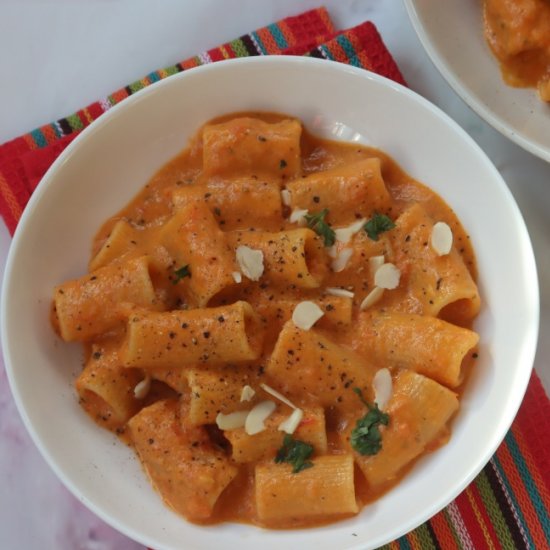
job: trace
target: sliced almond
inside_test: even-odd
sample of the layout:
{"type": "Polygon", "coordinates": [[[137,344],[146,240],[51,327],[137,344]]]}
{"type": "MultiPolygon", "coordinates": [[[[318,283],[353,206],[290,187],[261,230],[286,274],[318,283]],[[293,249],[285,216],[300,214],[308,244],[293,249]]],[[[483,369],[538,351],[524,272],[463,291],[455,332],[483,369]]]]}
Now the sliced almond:
{"type": "Polygon", "coordinates": [[[306,224],[305,216],[309,213],[307,209],[303,209],[295,208],[290,215],[289,218],[290,223],[297,223],[301,226],[305,226],[306,224]]]}
{"type": "Polygon", "coordinates": [[[291,194],[289,190],[287,189],[282,189],[281,192],[281,198],[282,202],[284,205],[289,207],[291,204],[291,194]]]}
{"type": "Polygon", "coordinates": [[[360,305],[360,310],[363,311],[367,309],[376,303],[382,296],[385,290],[376,286],[364,299],[360,305]]]}
{"type": "Polygon", "coordinates": [[[346,267],[353,253],[353,248],[344,248],[339,252],[337,256],[332,262],[331,267],[334,272],[339,272],[343,271],[346,267]]]}
{"type": "Polygon", "coordinates": [[[260,250],[253,249],[245,245],[241,245],[237,247],[236,254],[236,258],[242,273],[248,278],[253,281],[258,281],[262,275],[264,270],[263,256],[263,252],[260,250]]]}
{"type": "Polygon", "coordinates": [[[378,269],[380,267],[385,263],[385,259],[384,255],[380,255],[378,256],[374,256],[369,258],[369,267],[372,275],[374,276],[374,275],[378,269]]]}
{"type": "Polygon", "coordinates": [[[304,301],[297,304],[292,315],[292,319],[296,327],[305,330],[309,330],[324,314],[320,307],[315,303],[311,301],[304,301]]]}
{"type": "Polygon", "coordinates": [[[444,222],[438,222],[433,225],[431,236],[431,248],[440,256],[448,254],[451,250],[453,243],[453,236],[451,228],[444,222]]]}
{"type": "Polygon", "coordinates": [[[336,240],[344,244],[349,243],[353,236],[361,230],[366,221],[365,219],[360,219],[350,225],[346,227],[340,228],[334,230],[336,240]]]}
{"type": "Polygon", "coordinates": [[[140,400],[145,398],[148,394],[150,390],[151,384],[151,377],[148,375],[136,385],[134,389],[134,397],[140,400]]]}
{"type": "Polygon", "coordinates": [[[273,401],[266,400],[259,403],[248,413],[244,426],[245,428],[245,432],[249,435],[254,435],[264,430],[265,426],[264,422],[271,414],[275,410],[276,406],[273,401]]]}
{"type": "Polygon", "coordinates": [[[335,244],[330,247],[327,247],[326,250],[329,256],[334,259],[337,258],[339,252],[339,248],[340,248],[338,244],[335,244]]]}
{"type": "Polygon", "coordinates": [[[375,374],[372,382],[375,396],[374,399],[380,409],[384,409],[391,397],[393,392],[393,385],[390,371],[386,367],[377,371],[375,374]]]}
{"type": "Polygon", "coordinates": [[[385,289],[395,289],[399,284],[401,273],[399,269],[395,265],[391,263],[385,263],[376,270],[374,278],[374,282],[376,286],[385,289]]]}
{"type": "Polygon", "coordinates": [[[342,297],[353,298],[355,294],[351,291],[344,289],[336,287],[329,287],[325,289],[325,293],[338,297],[342,297]]]}
{"type": "Polygon", "coordinates": [[[279,392],[271,387],[264,383],[261,383],[260,385],[262,389],[271,395],[279,400],[293,409],[297,408],[294,404],[279,392]]]}
{"type": "Polygon", "coordinates": [[[247,385],[245,385],[242,389],[240,399],[241,402],[247,401],[247,402],[251,400],[254,396],[256,392],[255,391],[251,386],[247,385]]]}
{"type": "Polygon", "coordinates": [[[216,423],[219,429],[227,431],[237,429],[243,427],[250,412],[246,410],[244,411],[238,411],[227,414],[219,413],[216,418],[216,423]]]}
{"type": "Polygon", "coordinates": [[[278,429],[279,431],[283,431],[289,434],[293,434],[298,427],[303,417],[303,411],[297,408],[282,422],[279,424],[278,429]]]}
{"type": "Polygon", "coordinates": [[[242,281],[242,275],[240,272],[236,271],[234,271],[233,273],[232,271],[232,276],[235,282],[235,283],[240,284],[242,281]]]}

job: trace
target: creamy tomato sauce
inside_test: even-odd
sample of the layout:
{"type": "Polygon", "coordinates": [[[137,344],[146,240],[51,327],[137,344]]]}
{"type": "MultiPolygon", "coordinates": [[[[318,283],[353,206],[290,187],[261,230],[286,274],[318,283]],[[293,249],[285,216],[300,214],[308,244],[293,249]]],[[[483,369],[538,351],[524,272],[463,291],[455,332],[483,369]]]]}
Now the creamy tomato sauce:
{"type": "MultiPolygon", "coordinates": [[[[329,256],[318,269],[324,278],[322,288],[298,288],[294,285],[274,285],[262,282],[231,285],[212,297],[207,303],[207,308],[222,307],[241,301],[249,303],[258,314],[263,335],[263,348],[257,360],[243,363],[238,367],[247,371],[247,379],[257,390],[262,382],[276,384],[277,379],[269,371],[269,362],[291,308],[300,300],[317,300],[324,309],[324,316],[315,325],[315,332],[342,349],[362,353],[362,338],[377,334],[377,324],[370,327],[368,313],[361,312],[361,304],[372,288],[372,282],[367,275],[369,259],[366,255],[354,269],[335,272],[330,269],[329,256]],[[351,301],[326,294],[327,287],[354,290],[351,301]],[[280,305],[278,310],[269,309],[271,300],[280,305]],[[357,334],[354,329],[359,326],[363,332],[357,334]],[[351,321],[342,321],[348,315],[351,321]]],[[[167,311],[193,309],[197,305],[187,303],[176,289],[178,281],[165,274],[174,272],[174,262],[159,242],[159,232],[174,216],[174,191],[203,186],[210,179],[203,169],[203,132],[202,128],[182,152],[160,169],[128,205],[104,223],[95,237],[92,248],[91,273],[99,251],[103,251],[116,223],[123,220],[139,232],[139,238],[132,240],[131,257],[149,256],[154,258],[150,273],[156,297],[156,310],[167,311]]],[[[396,221],[414,205],[421,205],[425,215],[422,220],[431,219],[446,223],[453,233],[454,248],[469,277],[476,279],[475,257],[469,237],[454,212],[437,194],[404,172],[389,155],[371,147],[322,139],[303,129],[300,143],[301,164],[298,168],[301,178],[341,167],[354,166],[363,159],[380,159],[383,182],[391,197],[383,214],[396,221]]],[[[215,523],[223,521],[248,522],[276,528],[318,525],[341,518],[334,515],[265,520],[258,516],[255,476],[256,461],[238,464],[238,473],[220,494],[212,514],[187,518],[198,523],[215,523]]],[[[401,413],[398,438],[394,438],[395,452],[409,456],[397,470],[385,479],[382,474],[369,483],[364,469],[355,464],[355,495],[359,509],[389,490],[409,471],[419,452],[408,451],[407,441],[424,436],[407,417],[407,413],[401,413]]],[[[326,425],[327,455],[349,454],[349,432],[365,409],[347,383],[334,392],[334,406],[323,404],[326,425]]],[[[149,393],[139,404],[130,403],[131,413],[165,399],[173,404],[179,399],[177,421],[189,411],[189,382],[182,373],[185,369],[159,368],[151,370],[153,380],[149,393]]],[[[126,423],[113,419],[108,405],[82,382],[77,383],[83,406],[100,425],[116,432],[123,440],[132,445],[126,423]]],[[[112,362],[122,360],[127,329],[122,324],[87,342],[87,364],[103,354],[113,356],[112,362]]],[[[395,290],[388,290],[371,311],[383,317],[385,313],[397,311],[421,316],[427,314],[404,286],[395,290]]],[[[429,241],[413,244],[408,234],[399,241],[389,238],[379,243],[371,242],[362,234],[367,251],[372,244],[372,254],[386,253],[400,265],[407,266],[407,255],[421,247],[428,251],[429,241]]],[[[470,327],[479,303],[466,298],[457,300],[441,309],[437,317],[460,327],[470,327]]],[[[221,209],[214,209],[216,221],[230,242],[240,242],[235,229],[253,231],[257,228],[247,226],[247,219],[226,220],[221,209]]],[[[200,430],[196,445],[205,438],[229,456],[232,448],[228,440],[212,421],[204,433],[203,426],[183,429],[200,430]]],[[[261,230],[275,233],[298,228],[289,219],[292,210],[284,205],[281,212],[267,220],[261,230]]],[[[449,422],[445,420],[437,433],[427,436],[420,455],[433,451],[445,443],[450,436],[449,422]]],[[[284,115],[261,113],[236,113],[211,121],[210,125],[242,117],[250,117],[275,124],[288,118],[284,115]]],[[[476,355],[473,348],[458,361],[461,372],[451,390],[458,396],[476,355]]],[[[156,479],[149,468],[153,483],[169,504],[182,513],[169,497],[173,480],[162,476],[156,479]]],[[[310,407],[315,390],[313,381],[307,396],[291,395],[298,406],[310,407]]],[[[392,355],[391,342],[380,346],[376,353],[392,355]]],[[[143,376],[141,369],[128,368],[139,381],[143,376]]],[[[321,205],[329,210],[337,207],[338,197],[334,197],[334,203],[321,205]]],[[[412,229],[423,236],[429,230],[423,226],[412,229]]],[[[410,331],[401,327],[402,338],[411,338],[410,331]]],[[[261,212],[250,212],[250,219],[261,219],[261,212]]],[[[59,331],[58,312],[53,311],[53,321],[59,331]]],[[[391,373],[398,373],[402,365],[398,361],[391,373]]],[[[349,211],[351,221],[362,216],[349,211]]],[[[429,355],[432,346],[429,340],[424,352],[429,355]]],[[[412,277],[404,266],[402,278],[412,277]]],[[[224,181],[224,172],[216,175],[217,180],[224,181]]],[[[427,407],[426,416],[438,413],[427,407]]],[[[452,279],[456,274],[447,271],[445,277],[452,279]]],[[[286,159],[281,159],[281,168],[287,167],[286,159]]],[[[118,375],[127,384],[127,375],[118,375]]],[[[246,205],[246,195],[239,199],[246,205]]],[[[441,278],[434,291],[439,291],[441,278]]],[[[284,175],[280,187],[286,185],[284,175]]],[[[399,339],[394,330],[391,337],[399,339]]]]}
{"type": "Polygon", "coordinates": [[[550,3],[546,0],[484,0],[485,35],[492,50],[499,61],[504,79],[508,85],[518,87],[537,87],[541,100],[550,101],[550,3]]]}

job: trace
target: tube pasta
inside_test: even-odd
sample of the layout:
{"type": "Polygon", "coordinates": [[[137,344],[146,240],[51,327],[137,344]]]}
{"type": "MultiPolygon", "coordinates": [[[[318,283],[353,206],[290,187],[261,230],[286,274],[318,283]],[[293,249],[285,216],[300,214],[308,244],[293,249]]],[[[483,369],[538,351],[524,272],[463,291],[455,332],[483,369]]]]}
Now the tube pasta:
{"type": "Polygon", "coordinates": [[[199,307],[204,307],[212,297],[225,288],[235,285],[232,274],[237,268],[235,263],[234,256],[227,243],[224,234],[219,228],[213,215],[204,203],[192,202],[179,209],[171,220],[166,223],[161,233],[161,241],[174,259],[176,268],[190,266],[190,277],[175,282],[178,288],[182,288],[182,294],[191,300],[193,304],[199,307]]]}
{"type": "Polygon", "coordinates": [[[369,217],[376,212],[381,213],[387,213],[391,207],[392,201],[381,174],[381,166],[379,158],[369,158],[354,163],[315,173],[289,183],[287,187],[291,194],[291,208],[307,209],[310,213],[325,208],[329,209],[328,220],[333,224],[344,224],[352,222],[361,217],[369,217]]]}
{"type": "Polygon", "coordinates": [[[109,235],[98,252],[91,260],[89,264],[89,271],[94,271],[124,256],[129,256],[134,257],[140,255],[140,249],[138,245],[139,232],[129,223],[123,219],[117,222],[113,227],[109,235]]]}
{"type": "Polygon", "coordinates": [[[123,351],[123,359],[126,366],[147,368],[162,367],[177,368],[197,364],[218,364],[223,362],[244,361],[257,359],[261,351],[262,341],[262,334],[259,328],[259,320],[248,303],[240,301],[228,306],[184,311],[154,312],[133,315],[128,322],[127,336],[123,351]]]}
{"type": "Polygon", "coordinates": [[[85,341],[110,330],[127,318],[127,308],[120,307],[125,304],[132,304],[151,309],[159,309],[159,307],[149,273],[149,257],[143,256],[137,258],[103,267],[81,278],[66,282],[54,289],[54,306],[61,337],[66,341],[85,341]]]}
{"type": "Polygon", "coordinates": [[[377,312],[371,315],[364,313],[360,314],[357,329],[353,334],[351,345],[359,354],[378,364],[401,368],[407,368],[424,375],[452,388],[461,384],[463,380],[462,364],[467,353],[477,345],[479,337],[475,332],[432,317],[396,312],[377,312]]]}
{"type": "Polygon", "coordinates": [[[449,312],[450,317],[454,317],[455,324],[466,324],[479,313],[480,299],[477,287],[470,272],[454,246],[449,254],[439,257],[429,245],[434,220],[429,216],[421,204],[416,204],[405,211],[396,221],[396,227],[392,232],[392,244],[395,254],[395,262],[403,274],[399,289],[386,294],[384,305],[393,309],[435,317],[443,314],[447,308],[456,308],[449,312]]]}
{"type": "Polygon", "coordinates": [[[193,201],[203,201],[212,212],[219,225],[224,231],[241,230],[252,228],[268,230],[276,230],[281,226],[282,209],[280,187],[277,183],[272,181],[245,179],[217,181],[219,180],[208,181],[204,184],[178,186],[172,192],[172,202],[176,210],[180,209],[193,201]]]}
{"type": "Polygon", "coordinates": [[[319,288],[327,271],[327,260],[322,241],[309,229],[304,228],[274,233],[252,231],[246,232],[235,232],[227,235],[235,251],[239,245],[243,245],[262,251],[264,256],[264,280],[268,280],[277,285],[293,285],[299,288],[319,288]]]}
{"type": "Polygon", "coordinates": [[[142,380],[143,376],[138,369],[128,369],[123,366],[116,345],[92,345],[90,356],[75,383],[76,389],[80,399],[80,403],[88,413],[100,423],[111,429],[121,428],[139,409],[139,404],[134,396],[134,388],[142,380]]]}
{"type": "Polygon", "coordinates": [[[189,388],[189,392],[186,398],[186,411],[185,420],[192,425],[213,424],[218,413],[226,414],[241,410],[249,409],[258,401],[257,396],[252,400],[247,402],[241,402],[242,389],[246,385],[256,386],[259,379],[258,368],[254,366],[236,366],[232,364],[220,366],[192,367],[185,370],[185,375],[189,388]]]}
{"type": "Polygon", "coordinates": [[[432,380],[412,371],[402,370],[395,378],[393,384],[393,394],[385,410],[390,415],[390,423],[386,428],[382,428],[382,449],[378,454],[371,456],[363,456],[355,452],[355,460],[370,486],[378,486],[395,478],[403,468],[419,455],[440,436],[445,433],[447,422],[458,409],[459,405],[456,394],[432,380]]]}
{"type": "Polygon", "coordinates": [[[176,511],[189,519],[199,522],[209,520],[220,495],[237,474],[237,469],[224,454],[212,445],[204,428],[183,430],[179,421],[178,404],[176,400],[162,400],[142,410],[130,420],[128,424],[133,445],[152,482],[156,486],[166,503],[176,511]]]}
{"type": "Polygon", "coordinates": [[[216,124],[206,125],[203,130],[203,151],[204,173],[211,177],[221,176],[228,178],[243,176],[273,179],[277,181],[298,177],[301,173],[300,140],[302,128],[300,122],[294,119],[283,120],[271,124],[255,118],[243,117],[216,124]]]}
{"type": "Polygon", "coordinates": [[[358,510],[355,496],[353,459],[350,454],[321,456],[312,460],[313,466],[303,471],[298,475],[293,474],[290,466],[267,463],[257,464],[255,472],[255,489],[258,518],[266,524],[297,526],[311,518],[319,520],[328,519],[336,515],[340,516],[355,514],[358,510]]]}
{"type": "Polygon", "coordinates": [[[356,387],[361,388],[365,393],[372,395],[371,385],[375,370],[368,362],[351,351],[333,342],[315,330],[301,330],[290,321],[283,326],[265,371],[272,386],[295,402],[308,405],[317,403],[322,406],[335,408],[340,411],[356,410],[358,403],[357,397],[352,390],[356,387]]]}
{"type": "MultiPolygon", "coordinates": [[[[293,412],[286,407],[272,414],[265,422],[266,430],[254,435],[248,435],[243,428],[228,431],[224,433],[231,445],[233,460],[237,463],[243,463],[256,462],[262,460],[272,460],[283,441],[284,432],[279,429],[280,424],[293,412]]],[[[327,451],[327,441],[324,412],[322,408],[318,407],[304,410],[304,415],[300,424],[293,434],[295,438],[312,445],[316,453],[324,455],[327,451]]]]}

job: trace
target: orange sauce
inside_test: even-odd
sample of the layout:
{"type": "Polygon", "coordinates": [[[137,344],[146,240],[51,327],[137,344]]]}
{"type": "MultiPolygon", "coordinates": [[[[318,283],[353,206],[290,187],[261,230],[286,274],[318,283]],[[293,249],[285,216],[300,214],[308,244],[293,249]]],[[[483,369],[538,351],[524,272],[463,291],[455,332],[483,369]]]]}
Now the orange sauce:
{"type": "MultiPolygon", "coordinates": [[[[327,170],[363,159],[375,157],[381,160],[383,178],[392,199],[390,216],[395,220],[412,202],[421,202],[432,217],[446,222],[452,229],[458,250],[475,279],[476,273],[474,254],[469,238],[453,211],[439,196],[404,172],[390,156],[376,149],[356,144],[349,144],[321,139],[304,130],[301,141],[302,171],[304,175],[327,170]]],[[[202,150],[201,131],[199,131],[187,148],[161,168],[131,202],[102,226],[95,237],[92,248],[92,257],[100,249],[118,220],[124,219],[141,229],[140,245],[147,249],[155,246],[154,241],[158,233],[156,229],[172,216],[171,192],[175,187],[202,182],[202,150]]],[[[257,523],[254,504],[254,465],[242,465],[237,476],[222,494],[217,503],[214,514],[207,523],[230,521],[257,523]]],[[[412,468],[412,462],[402,470],[397,477],[372,489],[368,485],[357,467],[355,472],[356,494],[360,507],[377,499],[397,483],[412,468]]],[[[330,411],[327,412],[329,451],[335,453],[342,452],[339,448],[336,426],[331,426],[330,411]]],[[[280,115],[260,113],[239,113],[216,120],[220,121],[238,116],[252,116],[271,122],[287,118],[280,115]]],[[[345,331],[320,329],[333,341],[345,345],[346,339],[345,331]]],[[[450,432],[445,429],[429,446],[425,452],[431,452],[446,442],[450,432]]],[[[348,285],[360,287],[363,281],[360,273],[349,273],[348,285]]],[[[299,522],[294,525],[281,525],[276,527],[310,526],[325,523],[323,517],[312,521],[299,522]]],[[[156,390],[144,403],[149,404],[156,397],[169,395],[160,388],[162,382],[156,382],[156,390]]],[[[167,303],[175,303],[176,299],[169,298],[174,286],[165,282],[163,292],[167,303]]],[[[266,342],[275,343],[278,333],[266,325],[266,342]]],[[[246,288],[241,296],[238,289],[229,296],[230,300],[247,299],[246,288]]],[[[124,441],[128,441],[124,427],[118,427],[117,431],[124,441]]],[[[285,219],[281,219],[281,229],[295,228],[285,219]]],[[[294,297],[293,292],[278,289],[279,295],[283,297],[285,292],[294,297]]],[[[263,358],[268,357],[273,349],[264,349],[263,358]]],[[[304,300],[316,294],[312,291],[306,291],[304,300]]],[[[455,313],[460,323],[460,312],[455,313]]],[[[160,279],[154,283],[163,285],[160,279]]]]}
{"type": "Polygon", "coordinates": [[[484,18],[485,36],[494,54],[499,61],[503,77],[506,83],[515,87],[533,87],[537,88],[542,101],[550,101],[550,3],[546,0],[485,0],[484,7],[484,18]]]}

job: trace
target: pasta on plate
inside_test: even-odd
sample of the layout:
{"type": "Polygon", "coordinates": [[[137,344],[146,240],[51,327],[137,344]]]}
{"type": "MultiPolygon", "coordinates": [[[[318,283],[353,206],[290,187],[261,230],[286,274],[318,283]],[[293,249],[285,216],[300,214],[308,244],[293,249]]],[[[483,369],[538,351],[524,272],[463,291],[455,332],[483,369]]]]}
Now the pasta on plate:
{"type": "Polygon", "coordinates": [[[550,102],[550,3],[546,0],[484,0],[484,33],[491,50],[499,62],[503,78],[507,84],[517,87],[535,87],[541,100],[550,102]]]}
{"type": "Polygon", "coordinates": [[[53,291],[52,324],[63,340],[83,343],[86,363],[75,384],[82,407],[98,424],[113,431],[134,448],[150,480],[168,506],[194,523],[240,521],[277,529],[316,525],[352,516],[399,482],[417,458],[447,442],[452,419],[459,409],[461,391],[476,354],[478,336],[471,328],[480,307],[472,246],[456,215],[435,193],[403,172],[390,157],[374,148],[319,139],[306,131],[299,120],[276,114],[248,113],[227,116],[205,124],[182,152],[159,171],[130,204],[103,224],[94,240],[88,275],[58,285],[53,291]]]}

